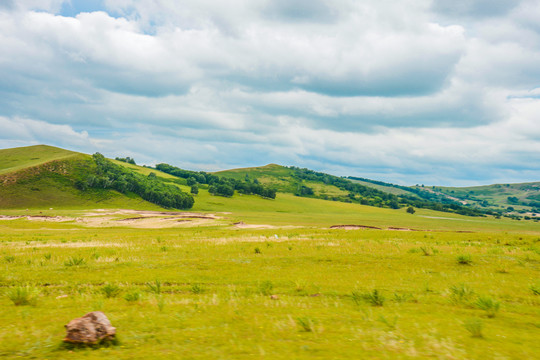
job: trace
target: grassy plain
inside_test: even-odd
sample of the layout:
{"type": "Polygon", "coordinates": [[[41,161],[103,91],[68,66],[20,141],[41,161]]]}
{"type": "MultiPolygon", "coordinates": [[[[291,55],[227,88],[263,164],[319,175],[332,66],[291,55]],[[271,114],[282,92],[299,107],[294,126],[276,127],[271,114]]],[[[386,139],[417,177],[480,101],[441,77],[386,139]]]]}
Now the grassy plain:
{"type": "MultiPolygon", "coordinates": [[[[411,358],[472,359],[535,359],[540,353],[540,294],[540,252],[540,227],[536,222],[472,218],[425,211],[410,215],[401,210],[383,209],[283,195],[272,201],[252,196],[214,197],[203,191],[198,195],[195,211],[218,214],[221,218],[195,227],[184,226],[156,229],[124,227],[90,227],[75,221],[55,222],[20,219],[0,220],[0,320],[0,358],[22,357],[55,359],[98,358],[137,359],[160,358],[211,359],[252,358],[338,359],[343,358],[406,359],[411,358]],[[92,310],[103,310],[118,330],[120,345],[100,348],[68,349],[61,347],[65,323],[92,310]],[[406,227],[424,231],[356,230],[328,229],[334,224],[360,224],[381,227],[406,227]],[[34,305],[16,306],[9,297],[19,286],[37,295],[34,305]],[[274,227],[241,229],[232,225],[237,221],[274,227]],[[104,289],[115,289],[109,298],[104,289]]],[[[31,214],[91,217],[88,212],[68,208],[48,210],[2,210],[3,215],[31,214]]]]}

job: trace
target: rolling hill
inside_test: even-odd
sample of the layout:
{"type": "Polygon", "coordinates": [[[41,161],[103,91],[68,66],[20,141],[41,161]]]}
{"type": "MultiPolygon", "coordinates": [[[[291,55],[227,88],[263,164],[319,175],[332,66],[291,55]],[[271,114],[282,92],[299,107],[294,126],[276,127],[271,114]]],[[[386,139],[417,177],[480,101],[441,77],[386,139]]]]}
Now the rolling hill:
{"type": "MultiPolygon", "coordinates": [[[[21,208],[94,208],[98,207],[111,208],[162,209],[155,202],[147,201],[133,189],[129,191],[117,191],[106,184],[99,184],[99,180],[112,175],[100,173],[93,156],[44,145],[37,145],[10,149],[0,150],[0,208],[8,209],[21,208]],[[93,182],[92,186],[88,186],[89,181],[93,182]]],[[[159,182],[171,176],[153,171],[158,176],[159,182]]],[[[116,169],[127,169],[126,163],[121,166],[115,164],[116,169]]],[[[137,174],[138,171],[127,170],[126,174],[132,173],[137,174]]],[[[144,173],[144,168],[140,168],[140,172],[144,173]]],[[[134,175],[140,178],[145,178],[141,175],[134,175]]]]}
{"type": "MultiPolygon", "coordinates": [[[[72,208],[118,208],[159,209],[161,205],[171,208],[170,202],[160,203],[155,198],[165,197],[145,193],[134,185],[118,185],[127,178],[136,177],[140,183],[153,176],[161,192],[168,186],[169,191],[191,192],[194,184],[201,195],[195,197],[198,202],[195,207],[211,210],[210,201],[201,201],[208,195],[220,195],[218,187],[226,188],[228,195],[238,200],[239,195],[255,194],[275,197],[268,189],[279,193],[278,197],[287,194],[294,196],[290,199],[309,198],[397,209],[409,206],[475,216],[486,214],[518,217],[519,212],[528,217],[540,207],[540,183],[492,185],[476,187],[458,188],[445,187],[401,186],[368,179],[352,177],[345,178],[294,167],[286,167],[274,164],[258,167],[234,169],[211,173],[188,171],[165,164],[159,164],[156,168],[146,167],[115,160],[106,160],[110,167],[116,169],[117,175],[99,173],[92,156],[46,145],[32,146],[0,150],[0,208],[45,208],[49,207],[72,208]]],[[[223,197],[209,196],[216,199],[223,197]]],[[[190,207],[186,205],[178,208],[190,207]]]]}

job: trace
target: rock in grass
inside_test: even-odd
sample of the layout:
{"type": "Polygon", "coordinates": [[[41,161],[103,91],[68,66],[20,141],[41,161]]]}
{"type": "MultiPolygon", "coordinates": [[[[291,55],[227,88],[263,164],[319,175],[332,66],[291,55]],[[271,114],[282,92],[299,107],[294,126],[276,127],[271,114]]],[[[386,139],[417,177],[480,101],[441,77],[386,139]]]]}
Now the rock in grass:
{"type": "Polygon", "coordinates": [[[82,317],[71,320],[67,325],[65,325],[67,332],[64,342],[75,344],[96,344],[102,341],[115,340],[116,330],[111,324],[109,320],[103,312],[99,311],[95,311],[87,314],[82,317]]]}

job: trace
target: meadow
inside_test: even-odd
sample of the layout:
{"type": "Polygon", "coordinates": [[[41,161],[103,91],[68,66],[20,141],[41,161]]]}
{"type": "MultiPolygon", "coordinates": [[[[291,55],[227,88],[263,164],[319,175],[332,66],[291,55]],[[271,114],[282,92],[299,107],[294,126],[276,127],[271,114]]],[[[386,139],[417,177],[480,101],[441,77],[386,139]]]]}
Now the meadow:
{"type": "MultiPolygon", "coordinates": [[[[402,210],[383,209],[282,195],[272,201],[244,195],[233,199],[213,197],[204,192],[199,193],[194,211],[215,213],[219,218],[192,227],[187,223],[167,228],[142,228],[103,225],[95,228],[76,221],[0,220],[0,358],[90,359],[95,358],[139,359],[158,358],[211,359],[294,358],[338,359],[347,358],[393,359],[426,358],[453,359],[535,359],[540,355],[540,230],[538,223],[488,218],[472,218],[423,210],[411,215],[402,210]],[[119,343],[102,347],[74,348],[63,346],[64,324],[92,310],[103,310],[117,329],[119,343]],[[384,230],[361,229],[357,230],[329,229],[333,224],[361,224],[377,226],[384,230]],[[260,224],[260,228],[239,228],[232,224],[239,221],[249,224],[260,224]],[[392,231],[385,228],[403,226],[419,231],[392,231]]],[[[87,210],[65,209],[1,210],[1,215],[24,215],[93,217],[87,210]]],[[[129,215],[116,215],[121,222],[129,215]]]]}

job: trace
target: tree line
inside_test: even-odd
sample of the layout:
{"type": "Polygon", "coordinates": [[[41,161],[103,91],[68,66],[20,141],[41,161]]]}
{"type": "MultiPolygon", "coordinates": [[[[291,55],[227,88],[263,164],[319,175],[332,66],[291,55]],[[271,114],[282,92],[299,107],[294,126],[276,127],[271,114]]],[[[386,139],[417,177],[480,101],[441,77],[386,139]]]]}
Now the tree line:
{"type": "MultiPolygon", "coordinates": [[[[290,169],[293,170],[293,177],[299,180],[313,181],[335,186],[340,189],[348,192],[348,196],[334,196],[332,200],[348,202],[355,202],[365,205],[398,209],[402,207],[410,207],[423,208],[446,212],[451,212],[463,215],[472,216],[483,216],[486,214],[495,214],[489,210],[482,210],[466,207],[450,199],[444,198],[436,199],[439,201],[432,201],[428,199],[423,199],[413,195],[396,195],[350,181],[349,178],[344,178],[318,172],[308,169],[291,166],[290,169]]],[[[299,196],[324,197],[324,196],[317,196],[309,189],[305,189],[305,186],[300,186],[295,194],[299,196]]],[[[379,183],[382,185],[387,183],[372,181],[370,180],[371,183],[379,183]]],[[[367,179],[349,177],[355,179],[366,181],[367,179]]],[[[407,191],[412,191],[408,187],[407,191]]]]}
{"type": "Polygon", "coordinates": [[[265,198],[275,199],[276,195],[276,190],[267,186],[260,184],[257,180],[251,181],[247,178],[244,180],[239,180],[220,176],[202,171],[199,172],[186,170],[164,163],[156,164],[156,169],[174,176],[186,179],[187,181],[187,185],[192,186],[192,193],[193,191],[193,186],[202,185],[207,185],[210,194],[228,197],[234,196],[234,191],[243,194],[249,194],[258,195],[265,198]]]}
{"type": "Polygon", "coordinates": [[[107,159],[101,153],[95,153],[92,158],[96,167],[94,172],[88,172],[84,174],[82,178],[78,179],[75,184],[78,189],[85,190],[89,188],[100,189],[112,189],[122,193],[133,193],[139,195],[145,200],[164,207],[179,209],[189,209],[194,205],[194,200],[192,196],[185,193],[176,186],[164,183],[153,173],[145,176],[115,164],[107,159]]]}

